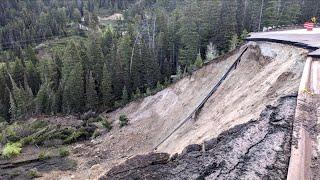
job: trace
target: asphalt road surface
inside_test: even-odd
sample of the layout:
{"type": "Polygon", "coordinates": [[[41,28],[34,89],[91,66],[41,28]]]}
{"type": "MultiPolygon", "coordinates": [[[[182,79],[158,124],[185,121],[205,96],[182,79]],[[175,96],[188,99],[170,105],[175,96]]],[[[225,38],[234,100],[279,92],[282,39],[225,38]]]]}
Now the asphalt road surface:
{"type": "Polygon", "coordinates": [[[290,44],[307,48],[312,50],[309,55],[309,56],[320,57],[320,28],[316,28],[312,31],[308,31],[305,29],[293,30],[266,32],[250,33],[250,35],[247,39],[247,40],[258,41],[271,41],[290,44]]]}

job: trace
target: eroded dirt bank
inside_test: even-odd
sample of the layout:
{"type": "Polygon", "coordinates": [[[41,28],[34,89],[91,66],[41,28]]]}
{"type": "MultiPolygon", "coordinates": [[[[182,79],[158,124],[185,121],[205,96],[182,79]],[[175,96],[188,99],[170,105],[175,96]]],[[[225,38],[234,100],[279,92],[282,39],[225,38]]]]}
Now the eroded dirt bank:
{"type": "Polygon", "coordinates": [[[175,155],[170,158],[170,155],[166,153],[153,153],[146,155],[140,155],[128,160],[124,163],[111,169],[107,174],[99,179],[186,179],[280,179],[286,179],[287,171],[290,155],[292,128],[296,104],[296,95],[281,97],[276,106],[267,106],[260,115],[260,117],[226,131],[221,134],[217,137],[200,145],[195,144],[187,146],[180,155],[175,155]]]}
{"type": "MultiPolygon", "coordinates": [[[[161,141],[185,118],[193,111],[223,75],[240,54],[236,52],[229,57],[219,61],[215,61],[197,71],[190,76],[184,78],[160,92],[154,95],[131,103],[127,106],[106,115],[113,124],[113,130],[91,141],[73,145],[71,158],[77,161],[77,171],[56,171],[44,175],[43,179],[54,179],[68,178],[72,176],[76,179],[95,179],[106,173],[109,169],[135,155],[152,152],[155,146],[161,141]],[[118,119],[121,114],[125,114],[130,119],[129,125],[120,129],[118,119]]],[[[218,137],[223,132],[227,131],[235,126],[248,123],[252,119],[257,119],[262,111],[269,105],[277,106],[277,100],[281,97],[297,92],[299,86],[307,51],[299,48],[274,43],[260,42],[256,44],[251,44],[237,67],[227,78],[212,97],[211,96],[196,118],[190,120],[158,148],[158,152],[165,152],[169,154],[179,153],[187,146],[191,144],[200,144],[205,141],[218,137]]],[[[259,138],[255,141],[262,140],[260,132],[263,136],[264,131],[258,131],[247,136],[247,142],[254,138],[259,138]]],[[[238,146],[242,146],[242,139],[231,143],[238,146]]],[[[227,172],[226,168],[233,165],[229,164],[223,167],[221,172],[227,172]]],[[[262,143],[273,138],[273,134],[266,139],[262,143]]],[[[230,149],[220,149],[226,153],[230,149]]],[[[245,149],[239,154],[243,156],[245,149]]]]}

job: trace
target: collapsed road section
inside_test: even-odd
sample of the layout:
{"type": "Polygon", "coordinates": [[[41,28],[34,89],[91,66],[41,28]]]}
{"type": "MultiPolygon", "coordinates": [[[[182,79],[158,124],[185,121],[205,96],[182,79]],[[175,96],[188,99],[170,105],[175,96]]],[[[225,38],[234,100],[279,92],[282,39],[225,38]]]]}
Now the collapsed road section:
{"type": "Polygon", "coordinates": [[[320,133],[318,125],[320,118],[320,63],[319,59],[309,57],[306,61],[303,74],[300,85],[295,118],[291,156],[288,174],[288,180],[299,180],[320,179],[320,165],[318,160],[320,147],[319,146],[320,133]]]}
{"type": "MultiPolygon", "coordinates": [[[[183,179],[187,178],[196,179],[287,179],[291,180],[300,179],[319,179],[318,149],[317,134],[317,123],[319,111],[316,95],[319,91],[319,75],[320,67],[318,62],[308,58],[302,78],[300,87],[298,97],[290,96],[280,98],[278,106],[269,106],[261,113],[260,118],[237,126],[224,132],[214,139],[205,142],[201,145],[190,145],[185,148],[181,154],[170,157],[170,155],[165,153],[154,153],[135,157],[118,166],[114,167],[100,179],[124,179],[128,178],[147,179],[161,178],[170,179],[183,179]],[[290,110],[289,114],[283,115],[282,112],[288,112],[288,107],[290,110]],[[286,105],[286,101],[291,101],[295,103],[286,105]]],[[[312,50],[316,50],[316,45],[309,34],[305,36],[306,42],[302,35],[297,39],[290,41],[291,33],[285,34],[282,33],[276,34],[261,34],[261,37],[257,36],[248,40],[257,41],[268,41],[297,46],[312,50]]],[[[315,52],[308,56],[314,56],[315,52]]]]}
{"type": "Polygon", "coordinates": [[[320,62],[318,58],[320,57],[320,29],[317,28],[313,31],[308,31],[304,29],[274,32],[256,33],[251,33],[251,36],[247,39],[250,41],[268,41],[291,45],[305,48],[310,50],[309,56],[306,60],[303,73],[300,84],[294,126],[291,156],[287,180],[299,180],[320,179],[319,170],[320,170],[318,157],[319,157],[320,148],[319,143],[320,139],[318,126],[320,118],[320,62]]]}
{"type": "Polygon", "coordinates": [[[258,119],[251,120],[247,123],[237,126],[221,134],[216,138],[212,139],[201,144],[196,144],[187,146],[180,155],[175,155],[171,156],[166,153],[154,153],[137,156],[120,165],[113,168],[105,175],[100,178],[101,179],[219,179],[223,180],[228,179],[283,179],[287,176],[287,171],[290,155],[291,143],[292,125],[294,117],[296,104],[296,95],[281,97],[276,106],[267,106],[258,119]]]}

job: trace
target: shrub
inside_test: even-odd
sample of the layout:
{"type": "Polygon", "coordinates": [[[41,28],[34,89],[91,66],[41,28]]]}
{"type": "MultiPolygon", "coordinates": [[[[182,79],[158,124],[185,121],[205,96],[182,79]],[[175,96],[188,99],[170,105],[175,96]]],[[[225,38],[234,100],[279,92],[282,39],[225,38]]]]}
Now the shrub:
{"type": "Polygon", "coordinates": [[[151,89],[148,87],[146,90],[146,91],[145,95],[148,96],[152,95],[151,89]]]}
{"type": "Polygon", "coordinates": [[[12,124],[8,126],[7,127],[5,130],[5,135],[7,140],[11,142],[16,142],[23,138],[28,136],[34,133],[35,131],[30,129],[32,128],[29,125],[25,124],[19,124],[15,122],[15,123],[12,124]]]}
{"type": "Polygon", "coordinates": [[[120,127],[124,127],[124,126],[128,125],[128,123],[129,119],[125,116],[127,115],[120,115],[119,119],[120,123],[120,127]]]}
{"type": "Polygon", "coordinates": [[[81,128],[81,129],[74,131],[69,137],[64,140],[64,144],[65,143],[69,144],[75,142],[80,139],[82,138],[87,139],[87,137],[91,138],[90,137],[89,131],[88,133],[85,129],[81,128]]]}
{"type": "Polygon", "coordinates": [[[45,151],[41,151],[39,154],[38,158],[41,160],[44,160],[49,158],[49,157],[46,153],[45,151]]]}
{"type": "Polygon", "coordinates": [[[5,129],[5,135],[7,140],[9,141],[13,141],[14,142],[19,140],[19,138],[16,134],[16,133],[11,126],[5,129]]]}
{"type": "Polygon", "coordinates": [[[33,169],[29,170],[27,174],[29,178],[33,178],[31,179],[41,177],[41,175],[36,169],[33,169]]]}
{"type": "Polygon", "coordinates": [[[142,94],[141,96],[141,92],[139,88],[137,88],[135,92],[134,92],[132,96],[134,100],[136,100],[140,98],[141,98],[142,94]]]}
{"type": "Polygon", "coordinates": [[[23,146],[32,144],[34,141],[33,137],[32,136],[28,136],[26,137],[21,139],[20,142],[22,145],[23,146]]]}
{"type": "Polygon", "coordinates": [[[59,150],[59,154],[61,157],[65,157],[70,155],[70,153],[68,149],[66,148],[60,148],[59,150]]]}
{"type": "Polygon", "coordinates": [[[112,126],[110,122],[106,119],[103,119],[105,120],[101,121],[102,126],[108,130],[109,132],[112,128],[112,126]]]}
{"type": "Polygon", "coordinates": [[[22,144],[18,142],[14,143],[10,143],[12,142],[8,143],[7,143],[4,148],[2,154],[5,157],[10,158],[16,156],[20,154],[22,149],[22,144]]]}
{"type": "Polygon", "coordinates": [[[162,84],[158,81],[156,87],[156,91],[160,91],[164,88],[162,84]]]}

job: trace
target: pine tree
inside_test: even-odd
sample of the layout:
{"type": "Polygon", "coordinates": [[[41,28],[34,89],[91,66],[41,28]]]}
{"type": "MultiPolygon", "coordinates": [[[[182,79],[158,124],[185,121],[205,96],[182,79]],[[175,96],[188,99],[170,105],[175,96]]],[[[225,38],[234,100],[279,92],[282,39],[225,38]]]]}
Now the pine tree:
{"type": "Polygon", "coordinates": [[[12,89],[10,93],[10,110],[11,116],[13,119],[14,120],[19,118],[23,118],[27,115],[28,111],[28,102],[29,104],[32,99],[30,99],[29,95],[23,88],[19,88],[11,76],[10,74],[11,85],[12,83],[12,89]]]}
{"type": "Polygon", "coordinates": [[[17,84],[19,85],[23,84],[24,79],[25,71],[24,65],[22,64],[22,60],[21,60],[18,58],[16,58],[13,64],[12,75],[12,77],[17,84]]]}
{"type": "MultiPolygon", "coordinates": [[[[31,89],[33,94],[37,94],[38,91],[40,87],[41,83],[41,76],[36,66],[37,65],[31,64],[33,63],[28,63],[26,66],[26,74],[27,82],[31,89]]],[[[42,73],[46,75],[49,72],[46,72],[42,73]]]]}
{"type": "Polygon", "coordinates": [[[197,59],[195,61],[194,66],[198,68],[201,68],[203,66],[203,62],[200,52],[199,52],[197,56],[197,59]]]}
{"type": "Polygon", "coordinates": [[[37,59],[35,51],[31,48],[33,47],[29,46],[28,47],[26,50],[26,60],[30,62],[34,65],[36,65],[38,62],[38,57],[37,59]]]}
{"type": "Polygon", "coordinates": [[[183,24],[183,25],[180,29],[179,33],[181,37],[181,45],[182,47],[179,52],[179,62],[184,69],[187,70],[194,62],[196,58],[199,44],[200,37],[198,32],[197,29],[197,25],[193,20],[189,18],[191,16],[184,16],[181,20],[181,24],[183,24]]]}
{"type": "Polygon", "coordinates": [[[83,69],[81,63],[76,63],[75,67],[71,71],[69,75],[65,80],[64,82],[63,99],[63,111],[64,113],[68,113],[81,112],[83,109],[85,103],[84,100],[84,88],[83,73],[83,69]]]}
{"type": "Polygon", "coordinates": [[[114,62],[114,68],[115,73],[113,81],[114,89],[114,91],[118,97],[121,96],[121,91],[125,85],[129,93],[131,90],[131,84],[129,68],[132,51],[131,42],[130,36],[126,35],[119,40],[117,52],[117,57],[114,62]]]}
{"type": "Polygon", "coordinates": [[[156,59],[154,58],[152,58],[150,50],[148,49],[146,44],[143,42],[141,42],[141,47],[140,59],[142,62],[142,68],[140,68],[142,72],[142,77],[139,79],[143,79],[144,86],[152,87],[152,86],[156,85],[157,81],[159,81],[161,77],[160,74],[160,70],[159,65],[156,59]]]}
{"type": "Polygon", "coordinates": [[[52,102],[49,83],[47,82],[46,82],[41,85],[37,95],[36,98],[36,108],[38,113],[41,113],[50,114],[51,110],[52,110],[51,106],[52,102]]]}
{"type": "Polygon", "coordinates": [[[140,98],[141,96],[141,92],[139,88],[137,88],[133,95],[133,99],[136,100],[140,98]]]}
{"type": "Polygon", "coordinates": [[[102,79],[103,67],[104,59],[102,50],[101,45],[101,39],[100,35],[94,34],[93,36],[92,34],[91,40],[89,44],[89,54],[90,64],[92,67],[93,78],[100,84],[102,79]]]}
{"type": "Polygon", "coordinates": [[[35,107],[34,100],[33,101],[34,96],[32,90],[29,85],[27,78],[26,74],[25,76],[24,74],[24,88],[23,92],[26,99],[26,102],[25,102],[27,110],[26,111],[30,113],[33,113],[35,111],[35,107]]]}
{"type": "Polygon", "coordinates": [[[111,100],[112,100],[112,82],[110,71],[108,69],[106,64],[104,64],[103,69],[103,75],[101,87],[101,90],[103,98],[103,102],[102,104],[106,107],[110,107],[112,104],[111,100]]]}
{"type": "Polygon", "coordinates": [[[277,26],[279,23],[280,19],[280,10],[281,4],[279,0],[272,0],[268,1],[265,12],[265,22],[264,20],[266,26],[277,26]]]}
{"type": "Polygon", "coordinates": [[[5,69],[0,67],[0,119],[1,117],[7,120],[11,119],[10,118],[9,116],[10,102],[10,91],[8,87],[7,86],[7,81],[6,83],[7,78],[7,74],[5,70],[3,70],[5,69]]]}
{"type": "Polygon", "coordinates": [[[295,2],[283,2],[283,7],[284,9],[282,13],[281,12],[280,20],[280,24],[290,25],[295,24],[299,21],[298,20],[299,16],[301,16],[301,8],[297,1],[299,0],[292,0],[295,2]]]}
{"type": "Polygon", "coordinates": [[[76,44],[73,40],[69,42],[68,42],[67,46],[64,52],[63,61],[63,69],[62,67],[63,80],[66,80],[73,69],[77,64],[81,63],[81,58],[79,53],[78,48],[76,45],[76,44]]]}
{"type": "Polygon", "coordinates": [[[235,49],[236,49],[237,45],[238,47],[239,40],[237,35],[235,34],[234,34],[231,39],[230,42],[230,46],[229,44],[230,49],[229,50],[231,51],[235,49]]]}
{"type": "Polygon", "coordinates": [[[242,32],[242,34],[241,34],[239,43],[242,44],[248,36],[249,34],[247,30],[245,28],[242,32]]]}
{"type": "Polygon", "coordinates": [[[96,87],[92,72],[89,72],[89,74],[86,81],[86,106],[87,110],[95,110],[98,106],[99,103],[98,96],[97,92],[95,88],[96,87]]]}
{"type": "Polygon", "coordinates": [[[68,44],[64,53],[62,73],[63,78],[62,80],[63,86],[62,109],[64,113],[69,113],[80,112],[84,109],[85,105],[84,92],[84,74],[83,67],[81,63],[82,59],[81,58],[75,42],[71,40],[68,44]]]}
{"type": "Polygon", "coordinates": [[[19,113],[18,115],[17,106],[13,97],[13,95],[10,91],[10,107],[9,111],[11,115],[11,120],[16,120],[20,115],[19,113]]]}
{"type": "Polygon", "coordinates": [[[56,91],[54,91],[52,95],[52,99],[51,112],[56,114],[57,113],[61,113],[63,110],[63,91],[62,82],[58,87],[56,91]]]}

